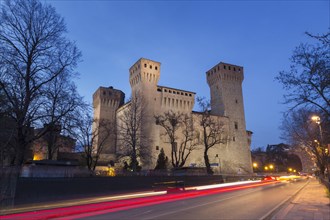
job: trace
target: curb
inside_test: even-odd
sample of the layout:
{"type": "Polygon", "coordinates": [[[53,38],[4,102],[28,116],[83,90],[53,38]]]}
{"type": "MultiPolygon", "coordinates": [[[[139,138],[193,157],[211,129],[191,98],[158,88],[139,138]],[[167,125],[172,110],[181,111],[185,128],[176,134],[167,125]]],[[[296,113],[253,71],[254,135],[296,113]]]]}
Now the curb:
{"type": "Polygon", "coordinates": [[[280,216],[285,216],[284,214],[284,210],[286,214],[287,213],[292,209],[294,205],[289,203],[295,199],[300,195],[298,195],[310,182],[310,180],[309,180],[299,189],[290,197],[284,200],[279,204],[263,216],[258,220],[269,220],[273,219],[273,218],[276,214],[280,214],[280,216]],[[287,206],[283,211],[282,213],[281,209],[286,206],[287,206]]]}

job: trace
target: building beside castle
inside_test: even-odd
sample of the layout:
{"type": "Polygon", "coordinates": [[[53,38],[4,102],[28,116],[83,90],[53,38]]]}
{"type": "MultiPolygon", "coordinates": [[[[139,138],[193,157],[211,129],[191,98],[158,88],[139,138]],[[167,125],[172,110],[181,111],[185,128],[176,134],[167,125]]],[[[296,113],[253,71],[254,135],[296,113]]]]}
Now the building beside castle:
{"type": "MultiPolygon", "coordinates": [[[[211,148],[208,153],[211,165],[213,163],[215,172],[230,173],[251,173],[252,169],[250,148],[252,132],[246,130],[242,88],[242,83],[244,78],[243,67],[221,62],[206,72],[206,76],[207,82],[210,88],[210,94],[211,114],[223,124],[223,135],[226,141],[211,148]]],[[[147,59],[141,58],[129,69],[129,80],[132,93],[132,100],[137,97],[141,100],[143,108],[143,117],[141,123],[141,134],[147,141],[143,145],[144,151],[149,152],[147,158],[139,158],[143,169],[153,169],[156,165],[157,158],[162,147],[167,155],[170,159],[171,151],[171,146],[163,135],[164,129],[155,123],[155,116],[164,114],[169,111],[186,114],[197,120],[201,113],[193,111],[195,100],[195,92],[172,88],[158,85],[160,75],[161,63],[147,59]]],[[[118,155],[122,155],[123,141],[119,134],[118,127],[120,123],[120,118],[125,114],[131,102],[124,103],[125,95],[123,92],[112,87],[99,87],[93,96],[94,118],[98,120],[106,119],[114,126],[114,132],[107,138],[102,157],[103,160],[109,160],[118,161],[118,155]]],[[[203,146],[201,145],[196,150],[192,151],[187,160],[185,166],[205,167],[203,153],[203,146]]],[[[97,127],[98,123],[93,126],[97,127]]]]}

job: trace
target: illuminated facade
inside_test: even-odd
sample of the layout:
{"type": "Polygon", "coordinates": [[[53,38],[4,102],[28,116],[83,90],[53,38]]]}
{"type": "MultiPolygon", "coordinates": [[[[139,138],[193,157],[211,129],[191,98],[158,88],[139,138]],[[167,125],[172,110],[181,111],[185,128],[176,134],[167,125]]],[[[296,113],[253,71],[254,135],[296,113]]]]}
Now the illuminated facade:
{"type": "MultiPolygon", "coordinates": [[[[252,172],[252,167],[250,149],[251,137],[252,133],[246,131],[242,89],[242,83],[244,76],[242,67],[221,62],[206,72],[206,76],[207,82],[210,88],[211,112],[213,116],[222,122],[224,131],[223,134],[226,142],[218,145],[209,150],[210,163],[215,164],[214,170],[220,171],[219,163],[223,173],[248,173],[252,172]]],[[[155,168],[157,157],[162,147],[169,158],[171,154],[171,149],[170,145],[163,134],[164,132],[160,126],[156,125],[154,116],[163,114],[165,112],[170,111],[183,113],[191,115],[197,123],[200,113],[192,111],[195,103],[195,92],[172,88],[158,85],[160,75],[161,63],[147,59],[141,58],[129,69],[129,80],[132,92],[132,96],[137,93],[143,101],[144,112],[143,115],[143,135],[148,138],[148,143],[146,147],[151,156],[147,158],[141,158],[142,165],[144,169],[151,169],[155,168]]],[[[118,118],[124,114],[125,109],[129,103],[124,104],[124,93],[112,87],[101,87],[93,94],[94,119],[108,119],[114,124],[118,123],[118,118]]],[[[107,142],[106,151],[103,156],[103,159],[115,160],[119,152],[121,142],[118,135],[112,135],[107,142]]],[[[189,166],[204,167],[203,150],[202,144],[198,149],[193,151],[186,162],[185,166],[189,166]]],[[[194,125],[198,129],[198,124],[194,125]]]]}

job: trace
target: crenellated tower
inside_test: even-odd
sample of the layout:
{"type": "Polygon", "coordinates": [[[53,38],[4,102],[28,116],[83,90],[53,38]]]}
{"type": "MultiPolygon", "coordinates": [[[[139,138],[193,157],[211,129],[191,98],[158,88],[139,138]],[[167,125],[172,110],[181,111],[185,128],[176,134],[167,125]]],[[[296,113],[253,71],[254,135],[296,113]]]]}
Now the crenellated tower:
{"type": "Polygon", "coordinates": [[[244,79],[243,67],[221,62],[206,72],[207,82],[210,88],[211,102],[211,113],[214,115],[227,117],[229,120],[229,125],[228,127],[230,135],[229,140],[229,146],[231,146],[230,153],[231,158],[227,158],[236,162],[244,170],[249,172],[252,170],[251,163],[250,148],[246,128],[242,87],[242,83],[244,79]]]}
{"type": "Polygon", "coordinates": [[[155,136],[157,131],[154,117],[157,110],[158,105],[157,98],[157,86],[160,76],[160,68],[161,64],[158,62],[143,58],[141,58],[134,64],[133,64],[129,70],[129,81],[131,86],[132,94],[132,100],[137,100],[139,105],[141,106],[142,122],[143,126],[141,126],[141,136],[143,140],[144,153],[149,155],[142,162],[145,167],[153,168],[154,164],[150,157],[153,153],[154,148],[155,144],[155,136]]]}
{"type": "Polygon", "coordinates": [[[156,93],[157,86],[160,76],[160,65],[162,65],[158,62],[147,59],[141,58],[129,69],[129,80],[132,90],[132,94],[133,96],[137,94],[141,96],[142,95],[145,100],[149,100],[154,98],[156,93]]]}
{"type": "MultiPolygon", "coordinates": [[[[93,99],[94,117],[95,121],[93,125],[93,130],[101,128],[100,123],[100,118],[103,123],[107,123],[109,128],[112,128],[110,136],[106,139],[102,154],[116,154],[116,138],[114,129],[116,124],[116,110],[124,104],[125,94],[120,90],[115,89],[111,87],[99,87],[93,95],[93,99]]],[[[102,135],[101,135],[96,137],[96,146],[103,139],[102,135]]],[[[100,133],[102,134],[102,129],[100,133]]]]}

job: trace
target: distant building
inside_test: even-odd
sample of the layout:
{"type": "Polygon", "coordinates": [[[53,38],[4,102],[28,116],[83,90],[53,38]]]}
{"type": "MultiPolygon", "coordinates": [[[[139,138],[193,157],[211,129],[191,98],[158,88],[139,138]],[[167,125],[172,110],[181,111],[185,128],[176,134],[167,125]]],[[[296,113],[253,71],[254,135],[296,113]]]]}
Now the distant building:
{"type": "MultiPolygon", "coordinates": [[[[34,160],[55,160],[60,159],[59,156],[60,153],[73,153],[75,148],[76,140],[68,136],[62,135],[61,132],[61,126],[57,125],[52,133],[47,133],[40,138],[34,141],[32,145],[33,159],[34,160]],[[49,145],[53,146],[49,148],[48,145],[49,145]],[[50,148],[51,152],[48,152],[50,148]]],[[[35,133],[37,133],[46,128],[40,128],[42,129],[37,129],[36,128],[35,133]]]]}
{"type": "MultiPolygon", "coordinates": [[[[252,172],[250,148],[252,132],[246,130],[243,98],[242,89],[242,83],[244,78],[243,67],[221,62],[216,65],[206,72],[206,79],[210,88],[211,114],[223,123],[224,137],[227,141],[223,144],[219,144],[209,151],[210,162],[214,164],[220,164],[222,173],[248,173],[252,172]]],[[[157,157],[162,147],[168,157],[171,155],[171,148],[169,143],[163,136],[164,131],[160,126],[156,125],[154,116],[162,114],[168,111],[179,112],[189,114],[195,119],[199,118],[200,113],[192,111],[195,103],[195,92],[172,88],[158,85],[160,74],[161,63],[147,59],[141,58],[129,68],[129,80],[132,91],[132,95],[138,94],[143,100],[144,114],[143,123],[143,135],[148,138],[148,143],[145,147],[151,156],[147,158],[141,158],[141,163],[144,169],[151,169],[155,168],[157,157]]],[[[93,96],[94,118],[99,120],[106,119],[116,125],[120,116],[123,115],[129,103],[124,103],[125,93],[112,87],[99,87],[96,91],[93,96]]],[[[120,136],[115,132],[107,140],[103,157],[106,160],[116,160],[118,155],[120,154],[119,149],[126,146],[121,146],[120,136]]],[[[187,161],[186,166],[204,167],[203,150],[203,145],[199,149],[192,152],[187,161]]]]}

